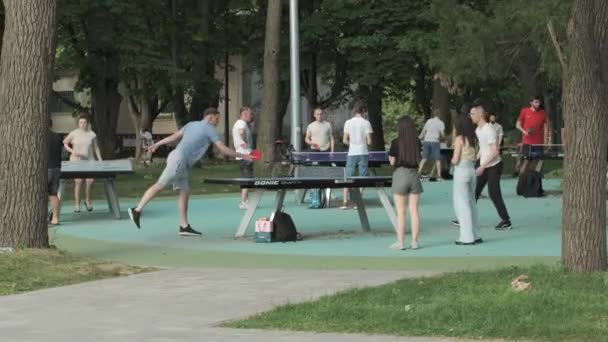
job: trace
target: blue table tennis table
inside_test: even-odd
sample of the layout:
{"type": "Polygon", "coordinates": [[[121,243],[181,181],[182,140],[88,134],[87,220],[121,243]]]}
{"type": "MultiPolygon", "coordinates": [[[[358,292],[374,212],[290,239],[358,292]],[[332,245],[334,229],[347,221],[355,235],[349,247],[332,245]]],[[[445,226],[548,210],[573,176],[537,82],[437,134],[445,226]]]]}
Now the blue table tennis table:
{"type": "Polygon", "coordinates": [[[541,160],[563,160],[564,156],[563,144],[544,144],[542,145],[521,145],[508,148],[508,151],[511,156],[515,158],[522,157],[541,160]]]}
{"type": "MultiPolygon", "coordinates": [[[[345,167],[347,158],[348,152],[318,152],[302,151],[304,152],[291,151],[290,160],[293,165],[295,165],[295,175],[298,176],[298,169],[304,166],[322,166],[345,167]]],[[[375,175],[373,168],[383,165],[389,164],[388,152],[384,151],[370,151],[368,155],[368,165],[370,168],[370,174],[375,175]]],[[[443,178],[448,178],[450,162],[453,152],[453,148],[441,147],[442,167],[441,173],[443,178]]]]}
{"type": "MultiPolygon", "coordinates": [[[[291,151],[291,162],[295,165],[329,165],[333,164],[340,165],[345,165],[346,163],[348,152],[321,152],[301,151],[303,152],[291,151]]],[[[389,163],[387,151],[370,151],[368,154],[368,160],[370,164],[387,164],[389,163]]],[[[453,148],[441,148],[441,152],[442,156],[449,156],[450,158],[453,152],[453,148]]]]}
{"type": "MultiPolygon", "coordinates": [[[[291,154],[291,162],[295,165],[326,165],[326,166],[334,164],[344,166],[346,163],[348,152],[306,152],[308,151],[299,152],[293,151],[291,154]]],[[[388,164],[388,155],[386,151],[370,151],[368,155],[369,164],[388,164]]]]}
{"type": "Polygon", "coordinates": [[[65,186],[65,179],[85,179],[89,178],[96,179],[102,179],[106,198],[110,212],[117,219],[121,218],[118,196],[115,186],[114,180],[117,175],[128,174],[134,173],[133,165],[130,160],[126,159],[120,160],[92,161],[63,161],[61,167],[61,178],[59,187],[58,196],[61,201],[65,186]]]}
{"type": "Polygon", "coordinates": [[[362,230],[366,232],[371,231],[365,205],[360,190],[362,188],[376,188],[380,200],[394,228],[396,229],[396,213],[384,189],[391,186],[392,178],[384,176],[373,176],[371,177],[351,177],[347,178],[337,177],[295,177],[273,178],[215,178],[205,179],[204,183],[215,184],[225,184],[238,185],[241,189],[257,190],[250,195],[248,208],[241,219],[234,238],[239,238],[244,236],[259,204],[263,193],[267,191],[275,191],[275,202],[270,217],[271,221],[275,213],[282,210],[285,197],[287,190],[323,188],[348,188],[357,208],[362,230]]]}

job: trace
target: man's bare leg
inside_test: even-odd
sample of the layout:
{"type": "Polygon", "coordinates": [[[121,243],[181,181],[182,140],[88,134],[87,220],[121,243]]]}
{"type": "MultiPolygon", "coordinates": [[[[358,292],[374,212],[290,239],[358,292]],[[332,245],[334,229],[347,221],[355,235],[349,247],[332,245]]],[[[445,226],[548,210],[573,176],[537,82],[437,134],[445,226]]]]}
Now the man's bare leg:
{"type": "Polygon", "coordinates": [[[135,209],[137,212],[141,212],[146,205],[161,191],[162,191],[165,186],[165,185],[158,183],[153,184],[150,188],[149,187],[142,197],[138,205],[135,209]]]}
{"type": "Polygon", "coordinates": [[[85,206],[89,212],[90,211],[92,210],[91,198],[91,194],[92,186],[94,182],[94,179],[86,179],[85,182],[85,206]]]}
{"type": "Polygon", "coordinates": [[[56,196],[49,196],[49,203],[50,201],[52,215],[51,220],[51,224],[55,225],[59,223],[59,198],[56,196]]]}
{"type": "Polygon", "coordinates": [[[83,179],[76,179],[74,180],[75,184],[74,188],[75,208],[75,212],[79,212],[80,211],[81,193],[81,189],[83,181],[83,179]]]}
{"type": "Polygon", "coordinates": [[[426,161],[426,159],[422,159],[420,163],[418,172],[421,176],[422,175],[422,171],[425,165],[426,161]]]}
{"type": "Polygon", "coordinates": [[[248,201],[248,189],[242,189],[241,192],[241,206],[246,206],[248,201]]]}
{"type": "Polygon", "coordinates": [[[437,177],[438,179],[442,179],[441,170],[441,160],[437,160],[436,163],[436,171],[437,177]]]}
{"type": "Polygon", "coordinates": [[[188,217],[188,204],[189,200],[190,192],[189,190],[180,190],[179,195],[178,202],[179,214],[180,226],[183,227],[187,227],[189,226],[188,217]]]}

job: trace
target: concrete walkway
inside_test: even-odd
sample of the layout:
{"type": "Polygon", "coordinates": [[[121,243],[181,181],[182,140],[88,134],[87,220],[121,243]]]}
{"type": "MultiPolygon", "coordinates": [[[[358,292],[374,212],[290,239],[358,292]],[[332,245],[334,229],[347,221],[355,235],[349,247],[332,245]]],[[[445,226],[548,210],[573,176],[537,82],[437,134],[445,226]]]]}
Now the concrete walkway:
{"type": "Polygon", "coordinates": [[[109,341],[287,341],[350,341],[355,342],[380,341],[450,341],[450,339],[418,338],[305,333],[284,331],[267,331],[218,328],[222,322],[246,317],[255,313],[268,310],[277,305],[305,301],[350,288],[378,285],[406,277],[428,276],[435,273],[422,271],[339,271],[252,269],[170,269],[135,276],[98,281],[4,297],[0,297],[0,342],[109,341]]]}

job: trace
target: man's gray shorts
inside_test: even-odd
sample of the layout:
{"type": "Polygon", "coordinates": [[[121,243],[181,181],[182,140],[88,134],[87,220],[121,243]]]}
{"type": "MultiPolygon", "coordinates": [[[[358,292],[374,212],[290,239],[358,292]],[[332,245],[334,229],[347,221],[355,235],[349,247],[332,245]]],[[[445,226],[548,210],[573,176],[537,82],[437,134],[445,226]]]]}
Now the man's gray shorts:
{"type": "Polygon", "coordinates": [[[239,162],[241,173],[244,178],[254,178],[254,172],[253,163],[245,160],[239,160],[239,162]]]}
{"type": "Polygon", "coordinates": [[[53,169],[48,169],[47,176],[48,174],[47,183],[48,191],[48,195],[53,196],[57,196],[60,183],[61,172],[61,168],[51,168],[53,169]]]}
{"type": "Polygon", "coordinates": [[[172,184],[174,190],[184,190],[186,191],[190,189],[189,184],[189,168],[179,153],[175,153],[175,149],[169,155],[167,159],[165,168],[159,178],[158,183],[165,185],[172,184]]]}

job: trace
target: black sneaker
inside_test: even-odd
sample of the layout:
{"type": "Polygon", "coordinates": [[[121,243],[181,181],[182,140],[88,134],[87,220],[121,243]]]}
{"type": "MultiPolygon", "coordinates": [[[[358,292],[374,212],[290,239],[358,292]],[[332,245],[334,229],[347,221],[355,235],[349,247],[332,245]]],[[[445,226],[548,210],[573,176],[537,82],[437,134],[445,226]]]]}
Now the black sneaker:
{"type": "Polygon", "coordinates": [[[473,242],[462,242],[457,240],[456,242],[455,240],[455,244],[458,245],[465,246],[474,245],[477,243],[473,242]]]}
{"type": "Polygon", "coordinates": [[[476,239],[475,238],[474,243],[477,244],[483,243],[483,239],[481,238],[477,238],[479,239],[476,239]]]}
{"type": "Polygon", "coordinates": [[[181,227],[180,225],[179,231],[179,235],[182,236],[200,236],[203,234],[200,232],[195,230],[189,225],[186,227],[181,227]]]}
{"type": "Polygon", "coordinates": [[[136,208],[129,208],[128,211],[129,216],[132,221],[132,223],[133,221],[139,230],[140,228],[140,220],[141,212],[137,211],[136,208]]]}
{"type": "Polygon", "coordinates": [[[510,221],[507,221],[503,220],[494,228],[497,230],[508,230],[512,229],[512,226],[510,221]]]}
{"type": "Polygon", "coordinates": [[[452,223],[451,224],[454,226],[459,227],[460,225],[458,220],[454,220],[450,222],[452,223]]]}

